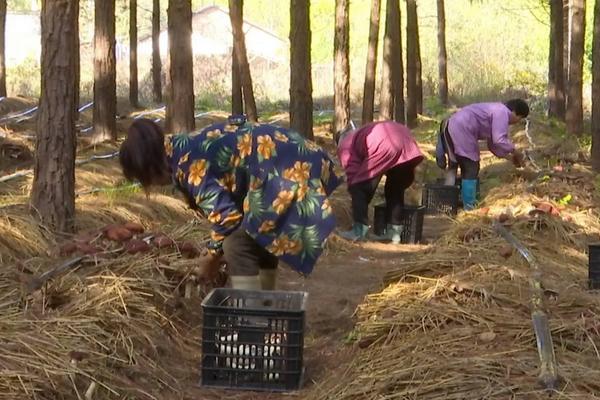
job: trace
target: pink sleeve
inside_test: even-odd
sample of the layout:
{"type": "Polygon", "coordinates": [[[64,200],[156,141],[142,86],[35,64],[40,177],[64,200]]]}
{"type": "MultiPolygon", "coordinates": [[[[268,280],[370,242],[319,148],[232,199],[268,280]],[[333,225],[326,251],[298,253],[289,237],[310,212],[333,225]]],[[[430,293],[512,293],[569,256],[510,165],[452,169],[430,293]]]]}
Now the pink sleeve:
{"type": "Polygon", "coordinates": [[[492,115],[492,127],[491,137],[488,143],[489,150],[495,155],[499,157],[505,157],[514,151],[515,147],[509,137],[509,114],[504,112],[497,112],[492,115]]]}

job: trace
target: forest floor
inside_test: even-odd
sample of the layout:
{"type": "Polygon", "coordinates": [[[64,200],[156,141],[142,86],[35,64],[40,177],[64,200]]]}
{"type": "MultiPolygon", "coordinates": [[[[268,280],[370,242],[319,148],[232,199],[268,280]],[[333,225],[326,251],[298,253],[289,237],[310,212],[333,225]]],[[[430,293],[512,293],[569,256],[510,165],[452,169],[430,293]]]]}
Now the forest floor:
{"type": "MultiPolygon", "coordinates": [[[[177,253],[154,252],[136,256],[124,255],[103,239],[92,241],[105,252],[85,266],[54,279],[39,290],[26,290],[33,277],[69,258],[59,255],[63,241],[55,241],[38,228],[27,212],[27,194],[32,180],[30,175],[0,183],[0,302],[0,312],[5,323],[0,328],[0,343],[16,342],[0,349],[0,398],[72,399],[85,397],[86,390],[92,392],[89,398],[202,399],[366,398],[383,398],[383,388],[349,394],[335,384],[358,382],[369,373],[354,372],[357,360],[373,350],[364,326],[373,316],[365,315],[364,308],[373,302],[367,296],[384,292],[400,271],[431,258],[433,254],[454,253],[457,249],[448,235],[471,224],[463,214],[457,219],[439,216],[426,216],[422,244],[397,245],[374,243],[350,243],[333,235],[313,274],[304,279],[286,267],[280,267],[279,289],[309,292],[304,361],[306,370],[303,390],[289,393],[263,393],[203,388],[199,386],[200,372],[202,316],[200,303],[208,288],[200,287],[190,296],[183,294],[182,289],[195,262],[177,253]]],[[[167,190],[148,196],[124,182],[116,158],[86,162],[77,168],[77,225],[81,236],[97,234],[107,224],[134,222],[142,224],[148,232],[163,232],[178,241],[206,236],[206,222],[197,223],[183,202],[167,190]]],[[[32,167],[34,119],[10,120],[0,132],[0,177],[32,167]]],[[[482,178],[483,212],[477,217],[486,218],[490,208],[517,195],[514,190],[498,194],[493,191],[504,184],[527,184],[528,175],[484,152],[482,178]],[[490,192],[496,196],[489,207],[484,201],[490,192]]],[[[439,174],[431,157],[437,122],[423,118],[416,134],[428,158],[417,171],[417,181],[407,194],[407,203],[418,204],[423,183],[435,181],[439,174]]],[[[539,196],[554,203],[570,194],[576,197],[576,213],[592,210],[598,199],[578,194],[572,185],[557,192],[539,196]]],[[[333,203],[339,227],[344,230],[350,226],[349,198],[344,186],[335,192],[333,203]]],[[[89,146],[82,134],[78,148],[78,159],[115,152],[116,145],[89,146]]],[[[316,141],[333,153],[328,123],[316,126],[316,141]]],[[[197,128],[225,119],[226,113],[214,112],[197,118],[197,128]]],[[[473,265],[468,247],[462,244],[453,264],[473,265]]],[[[0,114],[25,110],[31,103],[15,100],[0,109],[0,114]]],[[[586,233],[585,243],[600,238],[595,213],[586,233]]],[[[579,280],[585,275],[584,263],[580,257],[573,261],[579,280]]],[[[91,125],[91,113],[89,109],[80,117],[81,130],[91,125]]],[[[119,120],[119,131],[123,135],[135,112],[119,120]]],[[[526,393],[534,387],[533,378],[512,393],[526,393]]],[[[577,150],[560,145],[555,154],[577,154],[577,150]]],[[[550,167],[565,164],[564,157],[545,160],[550,167]]],[[[508,397],[503,393],[488,398],[538,398],[536,394],[508,397]]],[[[286,125],[286,113],[270,118],[286,125]]],[[[586,169],[587,163],[578,159],[570,161],[586,169]]],[[[398,390],[403,386],[398,380],[389,384],[398,390]]],[[[398,321],[390,324],[389,333],[398,327],[398,321]]],[[[161,111],[146,115],[160,119],[161,111]]],[[[585,385],[572,383],[580,393],[585,385]]],[[[583,252],[581,241],[572,245],[583,252]]],[[[533,362],[530,378],[535,375],[536,368],[533,362]]],[[[400,398],[417,398],[413,393],[400,398]]],[[[535,356],[535,344],[528,349],[535,356]]],[[[420,398],[447,398],[424,395],[420,398]]],[[[398,305],[407,300],[398,297],[398,305]]],[[[542,121],[545,130],[552,130],[542,121]]]]}

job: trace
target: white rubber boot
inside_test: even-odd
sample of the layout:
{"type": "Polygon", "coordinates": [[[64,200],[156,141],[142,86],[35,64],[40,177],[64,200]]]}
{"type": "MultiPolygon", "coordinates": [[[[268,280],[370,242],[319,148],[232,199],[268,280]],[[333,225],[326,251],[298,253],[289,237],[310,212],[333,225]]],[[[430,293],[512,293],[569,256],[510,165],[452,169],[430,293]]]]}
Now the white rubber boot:
{"type": "Polygon", "coordinates": [[[261,290],[261,281],[258,274],[251,276],[230,276],[233,289],[250,290],[261,290]]]}

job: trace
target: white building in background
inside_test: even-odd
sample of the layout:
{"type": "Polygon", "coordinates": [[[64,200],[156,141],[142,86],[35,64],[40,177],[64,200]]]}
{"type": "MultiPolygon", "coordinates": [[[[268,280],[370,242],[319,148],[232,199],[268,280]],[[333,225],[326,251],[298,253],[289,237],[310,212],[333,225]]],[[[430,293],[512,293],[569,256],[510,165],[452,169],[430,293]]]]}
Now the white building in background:
{"type": "Polygon", "coordinates": [[[40,16],[38,12],[24,13],[14,13],[8,12],[6,18],[5,47],[6,65],[9,67],[17,65],[29,58],[39,61],[41,53],[41,29],[40,16]]]}
{"type": "MultiPolygon", "coordinates": [[[[208,6],[192,14],[192,40],[193,54],[199,56],[221,56],[230,55],[233,44],[229,12],[217,6],[208,6]]],[[[246,47],[249,58],[261,58],[268,62],[277,63],[286,63],[289,52],[289,41],[283,39],[261,27],[244,20],[243,28],[245,35],[246,47]]],[[[150,57],[152,53],[152,39],[150,35],[140,40],[138,46],[138,55],[150,57]]],[[[160,34],[160,41],[161,57],[166,57],[168,45],[168,30],[162,30],[160,34]]]]}

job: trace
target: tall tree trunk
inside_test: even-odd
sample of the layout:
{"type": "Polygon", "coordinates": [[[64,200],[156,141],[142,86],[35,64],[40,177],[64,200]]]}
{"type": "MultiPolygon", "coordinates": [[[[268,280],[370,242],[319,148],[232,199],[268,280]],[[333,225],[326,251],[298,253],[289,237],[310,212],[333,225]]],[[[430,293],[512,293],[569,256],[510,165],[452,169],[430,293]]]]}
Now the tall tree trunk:
{"type": "Polygon", "coordinates": [[[7,8],[7,0],[0,0],[0,97],[7,97],[6,82],[5,43],[6,18],[7,8]]]}
{"type": "Polygon", "coordinates": [[[548,115],[563,120],[565,119],[565,93],[563,57],[563,0],[550,0],[550,44],[549,48],[548,91],[549,104],[548,115]]]}
{"type": "Polygon", "coordinates": [[[405,123],[405,111],[404,88],[404,70],[402,52],[402,45],[400,0],[398,0],[393,3],[393,15],[392,22],[393,26],[392,31],[392,59],[393,63],[392,76],[392,80],[394,84],[393,92],[394,100],[394,120],[401,123],[405,123]]]}
{"type": "Polygon", "coordinates": [[[337,142],[337,134],[349,124],[350,120],[350,75],[349,52],[349,0],[336,0],[335,19],[334,48],[334,108],[335,112],[334,116],[333,127],[334,138],[337,142]]]}
{"type": "MultiPolygon", "coordinates": [[[[563,79],[565,83],[565,89],[568,88],[570,57],[571,35],[571,13],[570,0],[563,0],[563,79]]],[[[565,93],[565,108],[568,101],[568,93],[565,93]]]]}
{"type": "Polygon", "coordinates": [[[584,45],[585,35],[585,0],[572,0],[571,5],[572,9],[571,50],[569,72],[568,101],[566,111],[566,128],[568,133],[579,135],[583,133],[583,108],[582,104],[583,70],[584,45]]]}
{"type": "Polygon", "coordinates": [[[130,0],[130,23],[129,27],[130,51],[130,61],[129,65],[130,69],[130,85],[129,98],[131,106],[135,108],[139,107],[138,96],[138,72],[137,49],[137,0],[130,0]]]}
{"type": "Polygon", "coordinates": [[[363,125],[373,121],[374,107],[375,85],[377,54],[379,30],[381,1],[379,0],[372,0],[371,7],[368,48],[363,95],[362,122],[363,125]]]}
{"type": "Polygon", "coordinates": [[[170,116],[170,130],[175,133],[188,133],[194,130],[195,124],[194,112],[193,67],[192,44],[192,18],[191,1],[169,0],[168,11],[168,30],[170,67],[169,65],[170,94],[167,105],[167,112],[170,116]]]}
{"type": "Polygon", "coordinates": [[[594,8],[593,37],[592,62],[592,142],[591,155],[592,167],[595,172],[600,172],[600,1],[596,0],[594,8]]]}
{"type": "Polygon", "coordinates": [[[383,47],[383,60],[381,80],[379,115],[379,120],[392,120],[394,115],[394,101],[393,92],[394,90],[392,72],[393,70],[392,29],[394,29],[392,25],[393,3],[398,1],[396,0],[387,0],[386,9],[385,29],[383,47]]]}
{"type": "Polygon", "coordinates": [[[440,102],[444,105],[448,105],[448,89],[447,66],[446,34],[445,4],[444,0],[437,0],[437,16],[438,26],[437,24],[438,32],[437,36],[438,42],[438,64],[439,94],[440,102]]]}
{"type": "Polygon", "coordinates": [[[153,89],[153,93],[154,101],[158,103],[162,102],[162,93],[161,70],[160,36],[160,0],[153,0],[152,19],[152,67],[153,89]]]}
{"type": "Polygon", "coordinates": [[[418,60],[417,37],[417,32],[416,28],[417,24],[416,4],[416,0],[406,0],[407,6],[407,91],[407,110],[406,114],[407,124],[410,127],[415,127],[417,122],[417,104],[418,100],[417,65],[418,60]]]}
{"type": "Polygon", "coordinates": [[[79,2],[77,2],[77,14],[76,18],[77,20],[74,27],[75,31],[73,36],[74,42],[75,71],[73,77],[74,77],[75,97],[74,104],[75,102],[75,120],[79,120],[80,96],[80,85],[81,67],[80,62],[81,58],[80,51],[80,34],[79,19],[80,9],[79,2]]]}
{"type": "Polygon", "coordinates": [[[417,6],[415,0],[414,14],[415,28],[415,36],[416,58],[416,74],[417,82],[416,103],[417,101],[416,108],[417,114],[423,114],[423,95],[422,72],[422,64],[420,48],[420,39],[417,6]]]}
{"type": "Polygon", "coordinates": [[[290,81],[290,127],[309,139],[313,139],[313,111],[312,88],[311,65],[311,42],[310,19],[310,0],[291,0],[290,5],[290,68],[291,72],[290,81]]]}
{"type": "Polygon", "coordinates": [[[237,54],[235,50],[235,46],[232,46],[232,114],[237,115],[243,114],[243,97],[241,81],[239,68],[239,64],[237,54]]]}
{"type": "Polygon", "coordinates": [[[234,53],[237,59],[237,65],[240,75],[240,82],[242,89],[244,102],[244,106],[248,120],[254,122],[258,122],[258,117],[256,104],[254,96],[252,79],[247,54],[245,42],[245,36],[243,30],[243,2],[240,0],[229,0],[230,17],[232,28],[234,44],[234,53]]]}
{"type": "Polygon", "coordinates": [[[31,207],[43,224],[58,232],[72,232],[74,228],[75,204],[75,165],[76,143],[75,120],[75,91],[74,78],[76,58],[74,44],[79,2],[75,0],[43,0],[41,14],[42,51],[41,56],[41,94],[39,105],[33,184],[31,194],[31,207]]]}
{"type": "Polygon", "coordinates": [[[116,70],[115,47],[115,0],[95,1],[94,65],[94,100],[93,111],[94,141],[116,140],[117,136],[116,127],[116,70]]]}

